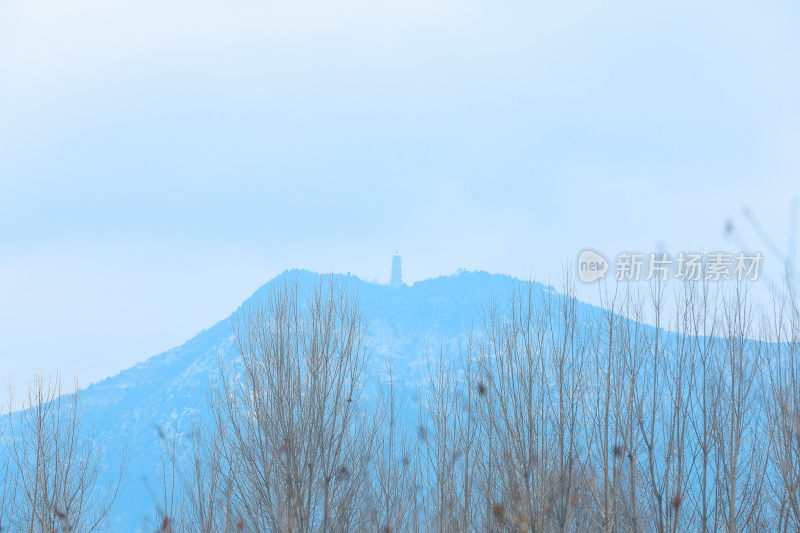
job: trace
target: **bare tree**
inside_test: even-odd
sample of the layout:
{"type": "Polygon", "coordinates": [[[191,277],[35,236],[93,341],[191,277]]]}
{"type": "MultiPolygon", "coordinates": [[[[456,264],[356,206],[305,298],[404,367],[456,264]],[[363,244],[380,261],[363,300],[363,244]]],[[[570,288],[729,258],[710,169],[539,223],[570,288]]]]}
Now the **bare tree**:
{"type": "Polygon", "coordinates": [[[8,530],[14,515],[17,482],[16,475],[16,471],[11,463],[10,451],[11,447],[10,436],[5,432],[6,428],[4,424],[0,428],[0,478],[4,480],[0,488],[0,531],[4,531],[8,530]]]}
{"type": "Polygon", "coordinates": [[[191,481],[188,485],[188,489],[183,495],[187,502],[180,507],[183,511],[180,518],[187,530],[200,533],[211,533],[235,531],[244,527],[243,519],[233,512],[231,501],[231,490],[232,480],[224,474],[230,471],[223,461],[224,445],[224,436],[213,425],[207,432],[200,423],[195,421],[191,432],[192,442],[189,460],[188,477],[191,481]]]}
{"type": "Polygon", "coordinates": [[[545,513],[549,518],[547,529],[564,533],[573,527],[572,519],[577,506],[580,475],[578,454],[579,448],[579,426],[583,416],[584,372],[586,365],[587,340],[580,326],[573,282],[569,271],[565,271],[561,294],[545,296],[542,307],[543,314],[547,323],[549,353],[545,353],[547,373],[552,379],[545,391],[547,417],[545,423],[548,433],[547,445],[550,461],[548,466],[550,492],[545,513]]]}
{"type": "Polygon", "coordinates": [[[21,410],[9,414],[11,469],[15,470],[13,478],[16,482],[16,496],[10,529],[14,531],[41,532],[61,531],[70,532],[87,532],[98,531],[103,527],[118,493],[122,477],[123,461],[119,474],[105,488],[99,485],[102,463],[102,451],[97,446],[92,434],[86,432],[83,423],[77,384],[72,394],[64,395],[60,381],[47,383],[42,377],[38,377],[28,389],[28,396],[21,410]]]}
{"type": "Polygon", "coordinates": [[[581,434],[578,430],[582,414],[587,339],[580,330],[577,303],[567,274],[562,294],[536,290],[533,284],[511,293],[507,306],[493,306],[487,313],[480,352],[480,374],[485,380],[486,412],[481,438],[491,443],[486,459],[488,492],[495,499],[486,520],[489,528],[521,528],[536,531],[567,531],[574,527],[573,518],[578,499],[578,483],[582,478],[578,454],[581,434]]]}
{"type": "Polygon", "coordinates": [[[744,289],[738,285],[723,301],[724,323],[724,353],[719,362],[718,384],[713,390],[718,397],[712,432],[716,449],[718,505],[722,528],[731,533],[750,530],[763,530],[765,526],[764,508],[762,494],[764,488],[766,467],[770,443],[769,439],[760,439],[765,434],[763,398],[758,389],[758,377],[761,361],[762,342],[755,337],[752,309],[744,289]]]}
{"type": "Polygon", "coordinates": [[[683,334],[688,336],[692,373],[694,384],[692,388],[692,407],[689,418],[690,434],[693,450],[691,456],[695,463],[690,476],[692,485],[685,495],[685,505],[692,505],[696,516],[695,523],[699,531],[705,532],[717,529],[716,496],[715,448],[713,432],[720,399],[715,392],[718,381],[718,358],[721,352],[719,335],[720,327],[718,291],[713,290],[708,280],[687,284],[689,293],[684,300],[685,312],[688,316],[683,334]]]}
{"type": "Polygon", "coordinates": [[[633,433],[629,407],[633,390],[629,388],[633,381],[625,378],[623,359],[619,354],[620,338],[623,333],[624,318],[619,314],[625,300],[616,291],[611,295],[605,294],[603,309],[589,326],[590,330],[586,334],[591,337],[592,361],[586,392],[586,420],[584,440],[588,449],[582,469],[587,489],[592,500],[594,512],[589,513],[591,529],[605,533],[620,530],[621,493],[623,489],[626,451],[625,439],[633,433]]]}
{"type": "Polygon", "coordinates": [[[545,419],[545,392],[548,382],[544,361],[545,342],[547,335],[546,322],[539,317],[537,295],[530,286],[527,291],[519,290],[511,293],[507,315],[503,315],[497,308],[491,310],[487,320],[486,334],[487,346],[482,360],[492,402],[488,420],[495,436],[492,460],[497,469],[495,494],[498,505],[503,505],[503,511],[497,513],[496,527],[507,523],[511,526],[542,530],[544,522],[545,495],[547,479],[544,459],[546,433],[542,423],[545,419]]]}
{"type": "Polygon", "coordinates": [[[480,393],[475,380],[471,343],[469,338],[460,358],[451,358],[442,346],[434,361],[429,361],[429,382],[424,398],[424,404],[419,416],[422,422],[418,429],[418,436],[424,458],[423,473],[427,482],[423,493],[425,503],[422,508],[424,521],[438,531],[470,531],[479,529],[477,512],[473,504],[476,498],[476,478],[480,460],[477,441],[480,429],[481,406],[478,397],[480,393]]]}
{"type": "Polygon", "coordinates": [[[797,350],[800,337],[800,311],[790,291],[774,295],[769,327],[771,345],[768,349],[765,365],[766,371],[766,406],[771,444],[771,469],[769,479],[778,502],[777,516],[774,529],[779,532],[800,530],[800,443],[800,355],[797,350]]]}
{"type": "Polygon", "coordinates": [[[232,511],[230,479],[227,475],[229,470],[223,461],[224,444],[216,426],[206,427],[197,420],[192,420],[191,432],[181,433],[176,428],[156,429],[162,445],[161,469],[162,489],[157,504],[155,529],[160,532],[178,533],[187,532],[210,533],[225,533],[242,530],[245,522],[232,511]]]}
{"type": "Polygon", "coordinates": [[[234,328],[242,362],[223,366],[221,385],[212,407],[224,444],[222,455],[230,485],[233,509],[243,517],[245,527],[251,531],[344,531],[359,528],[367,518],[363,504],[369,478],[368,465],[375,439],[375,418],[361,403],[364,370],[367,361],[362,320],[355,298],[331,279],[329,283],[316,285],[306,301],[300,299],[298,285],[288,283],[271,291],[265,298],[242,309],[236,314],[234,328]]]}
{"type": "Polygon", "coordinates": [[[647,376],[640,384],[633,407],[645,459],[638,465],[646,498],[633,503],[646,511],[643,517],[650,523],[648,528],[661,533],[683,531],[687,527],[685,499],[690,479],[693,462],[688,451],[689,430],[694,380],[692,371],[693,349],[690,333],[693,326],[692,307],[696,288],[690,284],[682,285],[675,299],[675,316],[671,333],[663,330],[666,302],[664,282],[656,278],[650,286],[649,299],[653,328],[647,328],[644,345],[636,350],[637,354],[645,355],[647,376]]]}
{"type": "Polygon", "coordinates": [[[375,474],[373,482],[370,517],[371,525],[379,531],[418,531],[420,527],[418,519],[420,491],[418,485],[421,470],[418,458],[413,449],[407,427],[400,418],[403,399],[397,400],[393,371],[390,363],[388,370],[388,382],[381,385],[381,406],[384,410],[379,437],[376,442],[376,448],[373,462],[375,474]]]}

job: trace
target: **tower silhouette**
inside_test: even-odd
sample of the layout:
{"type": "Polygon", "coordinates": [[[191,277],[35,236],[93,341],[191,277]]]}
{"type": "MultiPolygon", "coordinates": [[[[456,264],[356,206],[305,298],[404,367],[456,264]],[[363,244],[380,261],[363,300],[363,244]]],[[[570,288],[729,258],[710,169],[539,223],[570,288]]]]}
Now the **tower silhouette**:
{"type": "Polygon", "coordinates": [[[391,272],[390,285],[394,287],[398,287],[402,285],[402,274],[401,255],[396,250],[392,258],[392,265],[391,272]]]}

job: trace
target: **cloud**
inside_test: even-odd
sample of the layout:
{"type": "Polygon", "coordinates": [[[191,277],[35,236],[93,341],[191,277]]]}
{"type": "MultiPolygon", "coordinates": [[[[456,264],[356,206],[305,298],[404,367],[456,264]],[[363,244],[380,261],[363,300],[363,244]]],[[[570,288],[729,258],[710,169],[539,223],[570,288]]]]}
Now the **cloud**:
{"type": "MultiPolygon", "coordinates": [[[[152,316],[136,292],[183,299],[167,290],[192,265],[230,257],[197,277],[221,293],[242,294],[236,280],[253,287],[285,267],[335,269],[385,279],[391,250],[402,248],[409,280],[466,267],[548,277],[578,250],[590,245],[608,253],[665,240],[668,246],[718,245],[724,218],[748,201],[771,228],[782,228],[785,216],[776,206],[796,192],[800,78],[798,8],[792,4],[710,3],[643,3],[421,2],[171,2],[102,0],[49,2],[33,1],[4,3],[0,9],[0,241],[5,293],[0,312],[18,318],[8,341],[18,348],[69,311],[76,285],[95,295],[117,287],[119,299],[130,299],[135,318],[103,323],[126,343],[157,328],[167,315],[152,316]],[[127,288],[124,281],[141,270],[157,272],[146,292],[144,278],[127,288]],[[54,311],[37,321],[37,309],[50,300],[54,311]]],[[[75,337],[50,356],[56,345],[31,347],[31,361],[76,355],[107,304],[98,296],[73,314],[75,337]]],[[[220,314],[220,297],[191,301],[195,331],[220,314]]],[[[189,312],[177,305],[169,313],[189,312]]]]}

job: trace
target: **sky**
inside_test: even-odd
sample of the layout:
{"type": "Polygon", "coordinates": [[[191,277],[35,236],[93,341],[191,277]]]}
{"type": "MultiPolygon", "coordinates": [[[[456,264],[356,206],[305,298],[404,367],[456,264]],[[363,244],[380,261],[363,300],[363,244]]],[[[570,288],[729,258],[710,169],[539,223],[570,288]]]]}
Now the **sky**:
{"type": "Polygon", "coordinates": [[[747,207],[779,249],[787,249],[790,203],[800,191],[800,12],[796,2],[594,2],[354,1],[329,2],[94,0],[0,2],[0,383],[22,388],[36,372],[60,372],[88,384],[180,343],[229,314],[258,287],[289,267],[352,274],[386,284],[394,249],[401,253],[407,283],[468,268],[552,281],[586,247],[613,256],[620,251],[767,248],[742,211],[747,207]],[[737,231],[734,241],[722,231],[729,220],[737,231]]]}

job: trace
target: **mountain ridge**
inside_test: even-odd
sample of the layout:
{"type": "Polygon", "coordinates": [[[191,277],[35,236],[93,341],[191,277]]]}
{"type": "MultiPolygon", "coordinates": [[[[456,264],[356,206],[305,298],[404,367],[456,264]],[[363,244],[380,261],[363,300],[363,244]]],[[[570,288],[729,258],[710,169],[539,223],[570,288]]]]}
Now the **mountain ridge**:
{"type": "Polygon", "coordinates": [[[301,301],[315,283],[332,278],[343,284],[356,295],[366,320],[367,345],[372,357],[365,377],[372,382],[381,380],[391,360],[395,382],[413,402],[419,385],[427,374],[427,357],[442,345],[447,349],[456,345],[461,335],[478,325],[484,308],[495,299],[502,300],[514,286],[531,284],[537,291],[552,291],[551,287],[501,274],[462,271],[397,287],[372,283],[348,274],[322,274],[300,269],[291,269],[283,272],[258,288],[233,313],[179,345],[147,359],[120,373],[88,386],[80,392],[87,427],[93,428],[94,437],[104,448],[104,462],[112,468],[126,453],[129,459],[126,478],[112,516],[113,531],[146,530],[152,526],[159,500],[162,435],[189,433],[193,419],[203,417],[208,412],[208,394],[221,359],[237,357],[231,320],[239,310],[267,295],[272,288],[286,281],[296,283],[301,301]]]}

